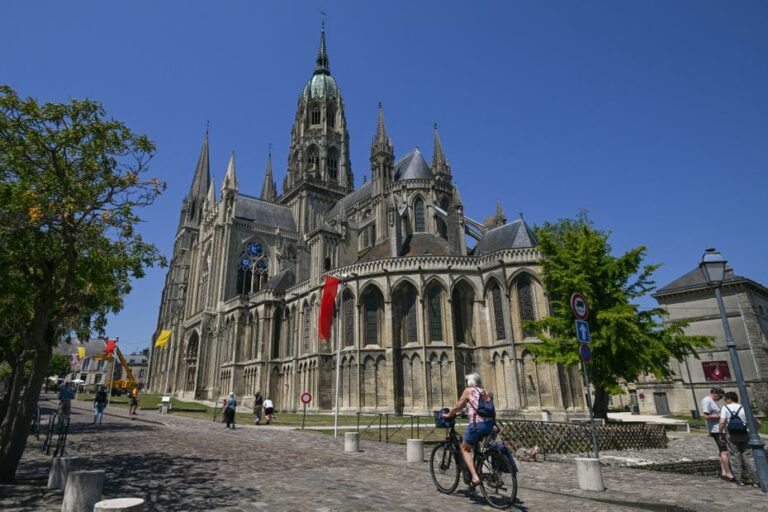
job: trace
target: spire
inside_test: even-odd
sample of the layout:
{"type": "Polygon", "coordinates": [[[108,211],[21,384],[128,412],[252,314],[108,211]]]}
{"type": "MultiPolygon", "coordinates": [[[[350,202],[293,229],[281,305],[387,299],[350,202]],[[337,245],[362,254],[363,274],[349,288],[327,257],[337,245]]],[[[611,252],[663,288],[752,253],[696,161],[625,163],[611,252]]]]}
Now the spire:
{"type": "Polygon", "coordinates": [[[372,156],[379,152],[392,153],[393,155],[393,147],[391,141],[388,136],[386,130],[384,119],[382,103],[379,101],[378,108],[378,116],[377,129],[372,144],[371,152],[372,156]]]}
{"type": "Polygon", "coordinates": [[[271,148],[270,146],[265,176],[261,192],[260,199],[269,202],[275,202],[277,196],[275,183],[272,172],[271,152],[271,148]]]}
{"type": "Polygon", "coordinates": [[[330,75],[329,62],[326,46],[325,35],[324,20],[321,26],[321,37],[320,44],[316,61],[315,75],[319,74],[330,75]]]}
{"type": "Polygon", "coordinates": [[[444,155],[438,129],[437,123],[433,124],[434,132],[434,143],[432,165],[431,165],[433,174],[438,175],[444,175],[451,176],[451,169],[444,155]]]}
{"type": "Polygon", "coordinates": [[[454,185],[453,189],[454,203],[457,205],[463,205],[463,202],[459,192],[459,189],[454,185]]]}
{"type": "Polygon", "coordinates": [[[206,194],[210,181],[209,151],[208,134],[208,129],[206,128],[205,138],[203,143],[193,179],[187,198],[188,201],[202,200],[206,194]]]}
{"type": "Polygon", "coordinates": [[[238,190],[238,184],[235,171],[235,159],[234,152],[232,152],[228,164],[226,173],[223,180],[222,186],[222,190],[229,189],[238,190]]]}
{"type": "Polygon", "coordinates": [[[209,186],[206,199],[206,204],[208,208],[213,208],[216,202],[216,196],[214,180],[212,179],[209,186]]]}

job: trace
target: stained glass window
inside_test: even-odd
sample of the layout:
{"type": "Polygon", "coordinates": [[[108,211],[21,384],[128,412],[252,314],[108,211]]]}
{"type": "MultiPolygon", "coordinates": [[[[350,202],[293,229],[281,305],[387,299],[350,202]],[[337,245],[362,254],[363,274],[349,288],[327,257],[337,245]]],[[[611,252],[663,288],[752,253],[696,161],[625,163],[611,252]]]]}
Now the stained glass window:
{"type": "Polygon", "coordinates": [[[369,292],[365,297],[364,301],[365,319],[365,340],[366,344],[378,344],[378,318],[379,302],[375,293],[376,292],[369,292]]]}
{"type": "Polygon", "coordinates": [[[430,336],[430,341],[439,341],[443,340],[442,316],[441,303],[441,288],[437,285],[431,285],[427,293],[428,313],[430,336]]]}
{"type": "Polygon", "coordinates": [[[495,324],[496,338],[498,340],[504,339],[505,335],[501,294],[498,284],[494,283],[491,288],[491,292],[493,305],[493,311],[495,324]]]}
{"type": "Polygon", "coordinates": [[[414,210],[415,232],[421,232],[425,231],[425,223],[424,204],[423,200],[418,196],[414,202],[414,210]]]}
{"type": "MultiPolygon", "coordinates": [[[[532,286],[529,278],[522,276],[517,283],[517,289],[520,308],[520,317],[522,322],[536,320],[532,286]]],[[[531,337],[535,334],[533,330],[528,328],[523,328],[523,333],[524,337],[531,337]]]]}
{"type": "Polygon", "coordinates": [[[346,292],[344,296],[343,304],[344,326],[344,346],[350,346],[354,345],[354,299],[351,293],[346,292]]]}
{"type": "Polygon", "coordinates": [[[303,344],[303,352],[307,354],[310,350],[310,309],[308,305],[309,304],[305,304],[303,310],[304,323],[303,344]]]}
{"type": "Polygon", "coordinates": [[[246,294],[260,290],[266,280],[268,267],[267,255],[264,250],[263,245],[255,240],[245,245],[241,252],[239,260],[237,280],[237,293],[246,294]]]}

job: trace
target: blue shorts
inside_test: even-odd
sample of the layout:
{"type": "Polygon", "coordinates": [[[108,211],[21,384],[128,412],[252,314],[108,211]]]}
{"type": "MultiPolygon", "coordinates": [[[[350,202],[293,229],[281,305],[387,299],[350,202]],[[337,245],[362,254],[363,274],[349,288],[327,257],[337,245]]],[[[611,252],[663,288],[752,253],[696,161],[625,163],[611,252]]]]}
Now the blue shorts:
{"type": "Polygon", "coordinates": [[[470,423],[464,433],[464,442],[469,445],[475,445],[482,438],[492,433],[494,421],[483,421],[485,422],[474,423],[470,423]]]}

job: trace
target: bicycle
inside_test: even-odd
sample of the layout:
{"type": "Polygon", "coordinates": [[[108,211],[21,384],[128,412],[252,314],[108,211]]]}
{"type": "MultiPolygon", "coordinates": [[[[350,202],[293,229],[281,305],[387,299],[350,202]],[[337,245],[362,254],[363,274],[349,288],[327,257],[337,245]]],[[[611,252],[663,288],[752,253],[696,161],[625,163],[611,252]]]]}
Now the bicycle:
{"type": "MultiPolygon", "coordinates": [[[[502,509],[509,508],[515,502],[518,488],[517,479],[517,469],[512,461],[503,455],[489,443],[493,435],[491,435],[474,446],[474,461],[480,481],[479,487],[487,503],[493,508],[502,509]],[[481,449],[477,449],[481,442],[485,446],[481,449]]],[[[455,420],[445,420],[436,416],[436,427],[447,428],[446,439],[442,441],[432,450],[430,458],[430,470],[433,481],[438,491],[447,494],[454,492],[458,486],[460,475],[468,486],[471,482],[471,476],[460,453],[462,437],[455,431],[455,420]]]]}

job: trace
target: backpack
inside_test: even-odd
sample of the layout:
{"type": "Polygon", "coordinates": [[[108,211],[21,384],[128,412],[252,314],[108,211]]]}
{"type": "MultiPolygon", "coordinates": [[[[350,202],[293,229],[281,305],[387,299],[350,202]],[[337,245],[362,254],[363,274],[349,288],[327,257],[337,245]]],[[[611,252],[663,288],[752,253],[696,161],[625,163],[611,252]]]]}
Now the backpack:
{"type": "Polygon", "coordinates": [[[738,414],[744,408],[741,405],[734,414],[728,407],[728,411],[730,415],[727,425],[728,432],[733,433],[747,433],[747,427],[744,421],[740,418],[738,414]]]}
{"type": "Polygon", "coordinates": [[[509,471],[517,475],[518,470],[511,451],[509,447],[499,441],[488,446],[488,450],[491,454],[491,460],[493,469],[498,471],[507,472],[509,471]],[[506,460],[507,464],[502,463],[506,460]]]}
{"type": "Polygon", "coordinates": [[[476,409],[476,414],[483,418],[490,419],[494,419],[496,415],[495,408],[492,399],[489,398],[488,402],[483,400],[483,393],[479,388],[475,388],[479,394],[478,401],[476,409]]]}

